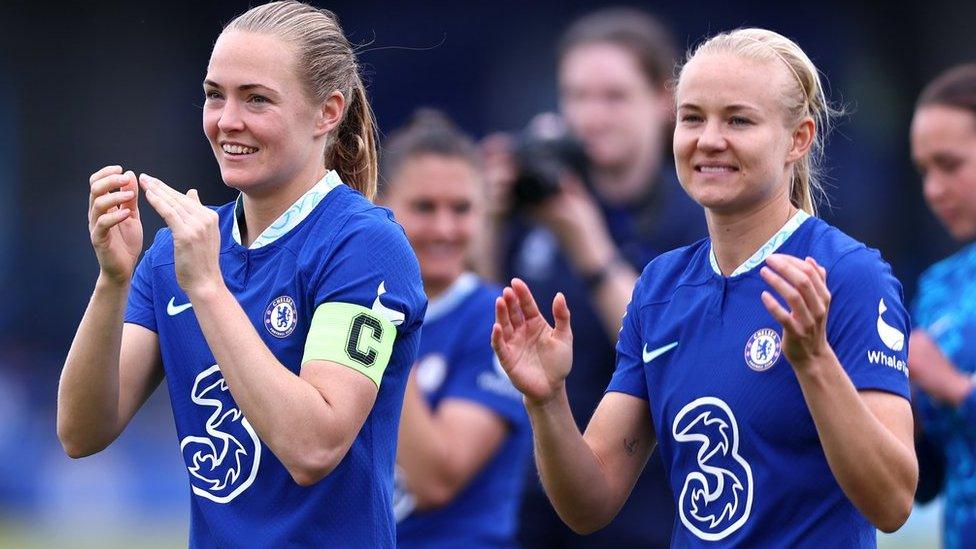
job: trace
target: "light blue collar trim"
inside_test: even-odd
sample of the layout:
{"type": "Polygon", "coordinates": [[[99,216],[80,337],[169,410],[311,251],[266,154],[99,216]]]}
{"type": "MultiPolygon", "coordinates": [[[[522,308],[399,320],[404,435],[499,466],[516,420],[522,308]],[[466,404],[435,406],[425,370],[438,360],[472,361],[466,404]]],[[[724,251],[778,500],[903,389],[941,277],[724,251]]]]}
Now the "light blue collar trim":
{"type": "MultiPolygon", "coordinates": [[[[731,273],[730,278],[747,272],[759,265],[770,255],[776,251],[811,215],[803,210],[798,210],[794,216],[775,234],[748,259],[731,273]]],[[[710,246],[709,253],[709,258],[713,271],[717,274],[722,275],[715,256],[714,250],[710,246]]]]}
{"type": "MultiPolygon", "coordinates": [[[[306,218],[331,190],[343,184],[338,174],[334,170],[330,170],[319,181],[292,205],[274,222],[259,235],[248,248],[252,250],[260,248],[272,243],[286,234],[306,218]]],[[[232,235],[237,244],[242,244],[239,224],[241,220],[237,214],[238,210],[242,210],[243,193],[238,198],[235,207],[235,220],[232,226],[232,235]]]]}
{"type": "Polygon", "coordinates": [[[471,272],[464,272],[439,296],[429,301],[424,320],[426,322],[434,321],[448,314],[454,309],[473,291],[477,288],[479,280],[477,275],[471,272]]]}

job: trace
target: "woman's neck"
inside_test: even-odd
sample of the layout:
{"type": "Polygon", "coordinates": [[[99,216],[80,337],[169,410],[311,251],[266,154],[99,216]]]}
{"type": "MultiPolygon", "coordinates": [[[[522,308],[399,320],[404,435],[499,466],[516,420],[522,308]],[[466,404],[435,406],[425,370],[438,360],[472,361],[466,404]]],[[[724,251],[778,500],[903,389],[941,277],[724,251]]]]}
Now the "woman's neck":
{"type": "Polygon", "coordinates": [[[613,205],[622,205],[636,202],[650,190],[649,186],[656,182],[656,175],[661,168],[662,154],[658,143],[653,143],[651,147],[647,147],[630,162],[611,167],[592,167],[591,172],[595,189],[605,203],[613,205]]]}
{"type": "Polygon", "coordinates": [[[446,282],[444,281],[423,280],[424,291],[427,296],[429,301],[432,301],[444,295],[447,290],[456,282],[458,277],[446,282]]]}
{"type": "Polygon", "coordinates": [[[266,193],[244,193],[243,204],[245,221],[244,226],[240,227],[242,243],[245,247],[249,247],[259,236],[302,196],[324,177],[328,170],[323,166],[318,166],[316,170],[308,170],[297,177],[290,183],[266,193]]]}
{"type": "Polygon", "coordinates": [[[748,259],[795,215],[797,209],[784,193],[765,203],[749,213],[722,214],[706,209],[706,218],[715,258],[723,275],[728,276],[748,259]]]}

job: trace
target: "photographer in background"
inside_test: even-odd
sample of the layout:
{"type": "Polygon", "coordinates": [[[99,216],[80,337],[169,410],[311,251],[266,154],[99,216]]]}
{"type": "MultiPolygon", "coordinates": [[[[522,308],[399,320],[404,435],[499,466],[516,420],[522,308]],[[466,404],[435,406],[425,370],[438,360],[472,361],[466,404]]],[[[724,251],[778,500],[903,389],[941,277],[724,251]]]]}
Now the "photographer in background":
{"type": "MultiPolygon", "coordinates": [[[[576,21],[565,33],[558,48],[560,106],[566,130],[555,115],[540,115],[522,136],[492,135],[483,144],[486,172],[492,194],[494,228],[486,233],[482,273],[504,280],[516,276],[528,282],[540,303],[550,303],[557,292],[564,292],[573,311],[574,355],[579,366],[565,381],[574,418],[580,427],[585,426],[603,394],[614,368],[614,344],[639,271],[657,254],[704,238],[706,231],[702,210],[685,195],[674,175],[670,155],[666,155],[673,107],[667,84],[673,73],[675,54],[667,29],[645,13],[634,9],[614,8],[595,12],[576,21]]],[[[673,520],[673,503],[658,455],[654,454],[619,516],[606,529],[585,538],[573,534],[558,518],[535,478],[528,485],[522,508],[520,541],[527,547],[615,547],[668,547],[673,520]]]]}

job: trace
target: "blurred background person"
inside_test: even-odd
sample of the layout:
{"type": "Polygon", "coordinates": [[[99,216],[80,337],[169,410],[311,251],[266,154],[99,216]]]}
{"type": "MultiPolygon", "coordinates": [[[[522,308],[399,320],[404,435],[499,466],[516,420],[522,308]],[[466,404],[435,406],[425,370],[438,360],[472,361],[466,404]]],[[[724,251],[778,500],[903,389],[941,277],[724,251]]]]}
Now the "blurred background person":
{"type": "Polygon", "coordinates": [[[932,479],[937,489],[941,480],[944,498],[943,543],[949,549],[976,546],[976,395],[973,376],[976,371],[976,352],[972,345],[976,329],[976,244],[971,243],[976,237],[976,64],[965,64],[946,71],[928,85],[919,98],[911,128],[912,157],[921,175],[925,200],[953,239],[965,245],[960,251],[927,269],[919,279],[913,314],[915,327],[911,335],[909,362],[911,379],[918,390],[915,404],[924,438],[944,456],[944,479],[932,479]]]}
{"type": "Polygon", "coordinates": [[[514,547],[518,506],[530,451],[530,431],[520,395],[499,366],[490,345],[494,300],[502,292],[467,269],[472,241],[484,218],[484,190],[476,145],[437,110],[419,110],[408,125],[392,133],[383,150],[381,200],[393,210],[418,257],[425,291],[430,299],[417,360],[408,381],[400,425],[398,451],[397,530],[399,547],[514,547]]]}
{"type": "MultiPolygon", "coordinates": [[[[574,351],[579,366],[567,380],[567,391],[577,426],[584,427],[602,396],[613,370],[615,341],[639,271],[659,253],[702,239],[706,231],[701,209],[682,191],[673,172],[673,161],[667,152],[672,121],[672,100],[667,86],[675,66],[675,51],[669,31],[649,14],[630,8],[607,8],[582,17],[567,28],[558,47],[558,83],[562,121],[553,115],[538,116],[520,137],[490,136],[483,144],[494,207],[494,254],[482,254],[498,262],[502,278],[521,277],[544,303],[562,291],[573,309],[574,351]]],[[[607,528],[585,539],[575,535],[557,517],[535,478],[528,486],[522,512],[521,540],[529,547],[634,545],[668,547],[674,508],[659,457],[654,456],[635,487],[627,505],[607,528]]]]}

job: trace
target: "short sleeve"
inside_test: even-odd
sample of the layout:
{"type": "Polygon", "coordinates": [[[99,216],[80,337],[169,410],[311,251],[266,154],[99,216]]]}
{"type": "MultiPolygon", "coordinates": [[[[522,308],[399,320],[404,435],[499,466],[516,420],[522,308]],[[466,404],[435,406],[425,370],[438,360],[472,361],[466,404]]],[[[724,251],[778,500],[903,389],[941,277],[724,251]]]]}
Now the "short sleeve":
{"type": "Polygon", "coordinates": [[[910,399],[907,362],[910,321],[902,300],[902,287],[875,249],[859,248],[842,256],[827,272],[828,287],[832,295],[827,328],[828,340],[841,364],[858,390],[882,390],[910,399]]]}
{"type": "Polygon", "coordinates": [[[311,289],[315,308],[324,303],[347,303],[362,306],[380,312],[396,326],[399,334],[413,332],[421,323],[426,307],[426,297],[423,291],[418,262],[401,227],[386,215],[376,214],[375,210],[353,216],[337,237],[333,248],[311,282],[311,289]]]}
{"type": "Polygon", "coordinates": [[[154,310],[153,287],[153,259],[155,255],[156,241],[148,248],[139,262],[134,272],[123,322],[140,325],[154,332],[158,332],[154,310]]]}
{"type": "Polygon", "coordinates": [[[486,302],[483,321],[479,321],[476,329],[471,331],[467,346],[458,356],[456,361],[451,364],[449,376],[443,389],[441,399],[454,398],[477,403],[497,414],[513,426],[523,424],[528,420],[522,401],[522,395],[512,384],[503,369],[490,344],[491,327],[494,321],[494,313],[490,302],[486,302]]]}
{"type": "Polygon", "coordinates": [[[380,208],[375,209],[352,216],[336,237],[331,249],[312,260],[317,262],[309,281],[309,290],[314,312],[303,361],[319,358],[332,359],[337,353],[350,360],[335,360],[363,372],[378,384],[387,363],[376,365],[377,355],[389,360],[395,340],[420,328],[426,306],[417,260],[401,228],[380,208]]]}
{"type": "Polygon", "coordinates": [[[640,319],[639,311],[641,306],[640,292],[644,278],[648,274],[645,269],[635,288],[623,318],[616,348],[616,367],[606,392],[619,392],[631,395],[645,400],[649,399],[642,355],[640,319]]]}

